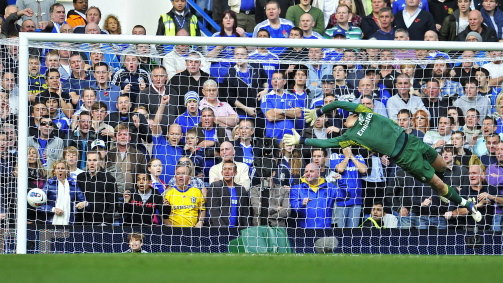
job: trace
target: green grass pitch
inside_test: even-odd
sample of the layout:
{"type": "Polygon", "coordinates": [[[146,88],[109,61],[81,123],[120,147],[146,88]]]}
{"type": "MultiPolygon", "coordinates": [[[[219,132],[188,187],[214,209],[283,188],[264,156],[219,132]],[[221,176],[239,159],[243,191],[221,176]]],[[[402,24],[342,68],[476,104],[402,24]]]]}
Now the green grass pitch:
{"type": "Polygon", "coordinates": [[[88,283],[99,282],[135,282],[142,283],[152,279],[160,280],[155,282],[287,282],[366,282],[432,282],[472,282],[476,283],[494,281],[503,265],[503,256],[426,256],[404,255],[262,255],[212,254],[62,254],[40,255],[0,255],[0,282],[84,282],[88,283]]]}

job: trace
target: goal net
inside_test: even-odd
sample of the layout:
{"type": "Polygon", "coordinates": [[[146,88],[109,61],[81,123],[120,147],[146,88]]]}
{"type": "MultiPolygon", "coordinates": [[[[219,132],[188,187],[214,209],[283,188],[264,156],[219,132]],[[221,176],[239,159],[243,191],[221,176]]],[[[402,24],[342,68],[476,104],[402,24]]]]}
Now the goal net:
{"type": "MultiPolygon", "coordinates": [[[[148,252],[229,252],[461,254],[500,254],[502,245],[501,167],[503,155],[501,112],[502,55],[500,46],[482,43],[458,45],[444,42],[403,42],[324,40],[292,40],[217,38],[98,36],[93,37],[42,35],[23,35],[20,42],[2,40],[2,59],[0,155],[1,182],[0,205],[0,253],[60,253],[117,252],[141,249],[148,252]],[[355,139],[347,142],[348,123],[356,104],[362,104],[378,114],[395,121],[409,137],[414,135],[436,151],[448,168],[440,177],[464,198],[474,200],[483,216],[481,222],[475,223],[466,208],[442,201],[432,189],[409,173],[426,174],[432,168],[400,168],[391,156],[355,139]],[[329,148],[284,145],[283,136],[296,132],[304,138],[326,140],[337,138],[329,148]],[[312,125],[303,118],[307,110],[322,107],[334,101],[353,102],[317,118],[312,125]],[[46,194],[47,200],[34,207],[38,196],[46,194]],[[45,192],[25,194],[35,188],[45,192]]],[[[371,144],[394,144],[396,137],[375,139],[371,144]]],[[[372,129],[378,136],[389,129],[372,129]]]]}

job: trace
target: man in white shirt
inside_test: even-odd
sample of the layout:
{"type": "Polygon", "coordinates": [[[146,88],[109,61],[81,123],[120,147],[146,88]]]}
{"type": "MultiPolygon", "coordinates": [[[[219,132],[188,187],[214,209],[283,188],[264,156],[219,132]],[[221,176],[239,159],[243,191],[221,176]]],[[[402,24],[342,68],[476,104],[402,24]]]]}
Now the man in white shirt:
{"type": "Polygon", "coordinates": [[[433,130],[427,131],[423,139],[423,142],[431,146],[436,149],[439,149],[445,145],[450,142],[451,138],[452,130],[453,118],[451,117],[443,116],[439,117],[437,130],[433,130]]]}
{"type": "Polygon", "coordinates": [[[401,74],[396,77],[395,83],[395,87],[397,93],[390,98],[387,103],[388,117],[396,121],[398,112],[402,109],[407,109],[413,113],[421,109],[428,112],[420,98],[411,94],[410,93],[410,87],[411,85],[409,76],[405,74],[401,74]]]}
{"type": "Polygon", "coordinates": [[[209,183],[214,183],[212,182],[223,180],[222,171],[223,162],[226,161],[232,161],[236,164],[237,172],[234,178],[234,182],[244,187],[247,191],[250,189],[250,185],[249,166],[241,162],[234,161],[235,153],[234,146],[230,142],[226,141],[221,144],[219,153],[222,160],[221,162],[211,167],[209,173],[209,183]]]}

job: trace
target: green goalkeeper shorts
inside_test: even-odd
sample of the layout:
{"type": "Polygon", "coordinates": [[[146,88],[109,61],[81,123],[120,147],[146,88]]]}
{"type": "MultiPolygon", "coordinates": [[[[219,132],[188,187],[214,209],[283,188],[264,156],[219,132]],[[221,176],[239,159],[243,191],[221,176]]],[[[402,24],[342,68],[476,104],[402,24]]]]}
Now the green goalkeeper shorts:
{"type": "Polygon", "coordinates": [[[413,135],[408,135],[408,140],[402,152],[395,160],[398,165],[407,172],[414,176],[414,177],[422,182],[426,182],[432,179],[435,174],[435,170],[431,164],[434,162],[438,155],[438,153],[430,146],[426,144],[415,136],[413,135]]]}

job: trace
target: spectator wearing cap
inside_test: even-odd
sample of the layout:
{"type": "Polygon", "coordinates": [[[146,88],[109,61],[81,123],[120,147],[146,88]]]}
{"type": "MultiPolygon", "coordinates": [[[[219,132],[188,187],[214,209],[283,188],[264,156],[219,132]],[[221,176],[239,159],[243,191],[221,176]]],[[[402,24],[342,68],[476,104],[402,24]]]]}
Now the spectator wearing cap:
{"type": "Polygon", "coordinates": [[[182,105],[175,104],[178,93],[173,89],[167,85],[168,76],[165,67],[161,66],[155,66],[152,70],[150,75],[152,84],[145,89],[141,91],[138,97],[138,105],[146,107],[149,113],[156,113],[162,96],[166,95],[170,95],[170,103],[166,107],[162,117],[161,124],[165,126],[172,124],[179,112],[178,108],[182,105]]]}
{"type": "MultiPolygon", "coordinates": [[[[342,59],[343,55],[343,49],[339,48],[332,48],[334,49],[329,49],[324,53],[323,60],[326,61],[339,61],[342,59]]],[[[341,28],[335,28],[337,29],[333,29],[333,33],[332,36],[334,40],[346,40],[346,31],[341,28]]]]}
{"type": "Polygon", "coordinates": [[[378,40],[394,40],[394,30],[393,25],[394,17],[391,8],[387,7],[383,7],[379,12],[378,16],[378,20],[380,28],[374,33],[370,36],[370,38],[374,38],[378,40]]]}
{"type": "Polygon", "coordinates": [[[116,163],[118,167],[124,176],[125,186],[127,188],[133,187],[135,182],[135,175],[141,172],[146,172],[146,167],[147,161],[144,154],[136,149],[131,143],[131,136],[130,129],[127,124],[120,123],[122,124],[117,125],[115,129],[115,137],[116,141],[115,146],[110,149],[107,155],[107,167],[109,167],[111,163],[116,163]]]}
{"type": "Polygon", "coordinates": [[[403,11],[396,12],[394,17],[395,19],[394,23],[396,29],[400,29],[399,28],[407,30],[409,34],[410,40],[422,41],[424,38],[424,34],[429,30],[437,30],[436,28],[435,21],[433,17],[427,10],[423,10],[420,6],[421,0],[408,0],[403,11]]]}
{"type": "Polygon", "coordinates": [[[210,79],[206,81],[203,85],[203,90],[202,90],[204,97],[199,104],[199,109],[209,108],[213,110],[215,117],[215,123],[219,126],[227,130],[227,135],[230,139],[231,136],[230,129],[237,125],[239,118],[236,112],[229,103],[220,101],[218,97],[219,95],[219,90],[216,81],[210,79]]]}
{"type": "Polygon", "coordinates": [[[184,134],[189,130],[196,126],[200,122],[201,116],[199,109],[199,101],[200,103],[198,92],[190,91],[185,94],[184,99],[185,103],[184,104],[187,110],[176,118],[174,122],[175,123],[181,126],[182,132],[184,134]]]}
{"type": "Polygon", "coordinates": [[[497,35],[495,30],[483,24],[483,18],[481,12],[478,10],[471,10],[468,15],[468,21],[469,23],[465,30],[459,33],[457,37],[457,41],[466,41],[467,35],[471,32],[475,32],[479,33],[482,39],[482,42],[497,42],[498,40],[497,35]]]}
{"type": "Polygon", "coordinates": [[[482,37],[478,32],[474,31],[471,31],[466,35],[465,40],[467,42],[481,42],[483,41],[482,37]]]}
{"type": "Polygon", "coordinates": [[[339,5],[336,10],[337,25],[330,29],[328,29],[324,32],[329,36],[333,36],[335,30],[340,29],[344,30],[346,35],[346,39],[362,39],[363,33],[362,35],[362,30],[358,27],[349,22],[349,16],[350,10],[347,5],[339,5]]]}
{"type": "Polygon", "coordinates": [[[325,76],[324,74],[321,80],[322,86],[322,96],[316,98],[312,101],[310,105],[310,109],[311,109],[324,106],[324,98],[328,95],[334,95],[334,94],[336,83],[334,76],[330,74],[326,74],[325,76]]]}

